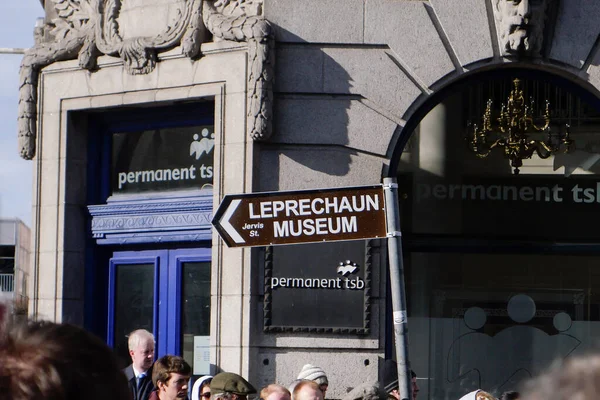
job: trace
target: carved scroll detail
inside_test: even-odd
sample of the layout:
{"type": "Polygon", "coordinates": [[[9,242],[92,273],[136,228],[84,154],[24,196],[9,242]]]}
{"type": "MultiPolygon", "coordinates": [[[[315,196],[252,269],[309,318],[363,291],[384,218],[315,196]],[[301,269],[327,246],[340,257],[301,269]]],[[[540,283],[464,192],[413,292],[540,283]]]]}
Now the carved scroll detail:
{"type": "Polygon", "coordinates": [[[214,36],[225,40],[242,41],[248,41],[248,57],[249,61],[248,82],[248,105],[247,114],[249,135],[255,140],[264,140],[269,138],[272,133],[273,86],[274,74],[274,42],[272,26],[263,17],[256,15],[250,16],[240,13],[240,9],[252,6],[251,2],[234,2],[225,0],[214,3],[205,2],[203,13],[205,25],[214,36]],[[222,14],[229,9],[229,15],[222,14]]]}
{"type": "Polygon", "coordinates": [[[199,57],[203,25],[218,39],[248,42],[248,59],[250,65],[248,75],[248,133],[254,140],[267,139],[272,133],[272,118],[274,63],[274,41],[271,25],[260,14],[261,0],[186,0],[185,5],[164,32],[154,37],[138,37],[124,40],[120,33],[118,18],[124,0],[52,0],[58,16],[48,26],[55,41],[38,43],[25,54],[21,64],[18,121],[18,137],[21,158],[29,159],[34,158],[37,117],[37,88],[40,69],[54,62],[78,58],[80,67],[91,70],[96,67],[97,57],[101,54],[119,56],[123,59],[126,70],[131,74],[148,74],[154,69],[157,61],[156,52],[181,44],[183,54],[189,57],[199,57]]]}

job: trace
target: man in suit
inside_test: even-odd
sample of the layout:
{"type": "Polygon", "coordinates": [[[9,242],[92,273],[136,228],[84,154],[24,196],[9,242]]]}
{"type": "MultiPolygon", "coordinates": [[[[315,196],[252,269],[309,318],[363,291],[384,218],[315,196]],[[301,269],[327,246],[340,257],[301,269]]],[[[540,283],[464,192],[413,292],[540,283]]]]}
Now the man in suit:
{"type": "Polygon", "coordinates": [[[154,348],[155,346],[153,334],[146,330],[142,329],[138,329],[130,333],[128,343],[129,353],[132,359],[132,364],[123,370],[127,378],[129,387],[133,400],[147,400],[154,388],[152,381],[152,367],[154,360],[154,348]]]}

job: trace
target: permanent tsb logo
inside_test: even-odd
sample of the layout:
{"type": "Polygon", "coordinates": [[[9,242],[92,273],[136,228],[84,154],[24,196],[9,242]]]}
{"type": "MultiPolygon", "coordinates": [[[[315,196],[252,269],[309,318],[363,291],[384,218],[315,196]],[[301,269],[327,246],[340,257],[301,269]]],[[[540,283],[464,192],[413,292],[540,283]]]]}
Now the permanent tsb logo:
{"type": "Polygon", "coordinates": [[[344,290],[361,290],[365,288],[365,281],[357,275],[360,269],[356,263],[347,260],[341,263],[337,268],[338,277],[326,278],[294,277],[272,277],[270,280],[270,287],[272,291],[279,288],[310,289],[321,289],[344,290]]]}
{"type": "Polygon", "coordinates": [[[112,179],[113,193],[134,193],[148,191],[156,191],[207,188],[212,188],[215,138],[213,126],[197,126],[128,133],[117,133],[113,135],[112,164],[112,179]]]}

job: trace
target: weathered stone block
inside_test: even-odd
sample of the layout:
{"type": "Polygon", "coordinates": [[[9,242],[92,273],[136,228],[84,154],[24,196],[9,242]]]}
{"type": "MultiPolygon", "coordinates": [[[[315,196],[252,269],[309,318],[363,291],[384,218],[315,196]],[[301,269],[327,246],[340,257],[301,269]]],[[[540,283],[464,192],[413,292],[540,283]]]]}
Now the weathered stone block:
{"type": "Polygon", "coordinates": [[[275,82],[275,91],[282,92],[296,92],[319,93],[323,92],[323,63],[324,53],[322,49],[317,47],[283,45],[278,47],[276,53],[277,57],[276,64],[277,74],[275,82]]]}
{"type": "Polygon", "coordinates": [[[430,86],[442,77],[455,70],[451,60],[422,1],[371,0],[367,0],[365,7],[365,43],[372,44],[387,44],[410,70],[412,74],[426,85],[430,86]]]}
{"type": "Polygon", "coordinates": [[[489,24],[485,2],[480,0],[430,0],[433,8],[448,38],[450,43],[462,65],[466,65],[484,59],[493,57],[492,42],[489,24]]]}
{"type": "Polygon", "coordinates": [[[283,97],[278,100],[278,107],[276,108],[275,129],[276,134],[272,140],[282,143],[327,144],[341,145],[385,156],[388,144],[397,124],[366,106],[359,101],[341,97],[320,99],[300,97],[283,97]]]}
{"type": "Polygon", "coordinates": [[[346,93],[359,94],[387,112],[395,115],[398,119],[402,117],[407,109],[421,92],[402,70],[391,60],[386,51],[380,48],[375,49],[353,48],[326,48],[324,60],[324,92],[329,93],[346,93]]]}
{"type": "Polygon", "coordinates": [[[380,182],[384,159],[360,154],[353,150],[327,147],[313,148],[309,151],[305,148],[295,147],[280,147],[279,149],[263,150],[261,154],[260,165],[261,174],[260,179],[260,190],[265,191],[310,189],[319,188],[331,188],[349,186],[376,184],[380,182]]]}
{"type": "Polygon", "coordinates": [[[560,4],[552,46],[550,54],[550,58],[566,63],[579,68],[584,64],[600,32],[600,24],[597,23],[600,19],[600,2],[585,0],[563,0],[560,4]]]}
{"type": "MultiPolygon", "coordinates": [[[[342,398],[350,388],[356,387],[359,383],[372,382],[378,382],[378,357],[383,355],[374,353],[362,353],[349,351],[323,352],[310,352],[310,358],[303,352],[290,351],[283,353],[274,353],[269,357],[274,359],[277,381],[288,383],[294,381],[305,363],[309,363],[323,368],[327,375],[330,385],[327,394],[327,398],[342,398]]],[[[261,382],[268,377],[258,378],[261,382]]]]}
{"type": "Polygon", "coordinates": [[[270,0],[265,2],[264,9],[265,18],[274,24],[276,40],[283,42],[348,43],[363,43],[363,30],[364,0],[322,0],[318,1],[310,0],[270,0]]]}

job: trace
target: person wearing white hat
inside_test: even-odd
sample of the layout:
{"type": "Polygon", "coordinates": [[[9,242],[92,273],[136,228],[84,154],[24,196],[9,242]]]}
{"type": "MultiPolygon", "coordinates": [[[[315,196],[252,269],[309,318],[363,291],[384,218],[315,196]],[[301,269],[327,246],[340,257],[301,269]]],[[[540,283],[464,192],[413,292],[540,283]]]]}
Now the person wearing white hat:
{"type": "Polygon", "coordinates": [[[325,397],[328,386],[328,379],[324,370],[317,366],[310,364],[305,364],[302,369],[297,378],[299,380],[308,380],[316,382],[323,394],[323,397],[325,397]]]}
{"type": "Polygon", "coordinates": [[[191,400],[210,400],[210,394],[211,396],[210,387],[210,383],[213,377],[210,375],[206,375],[197,379],[194,383],[191,390],[191,397],[190,395],[191,400]]]}

